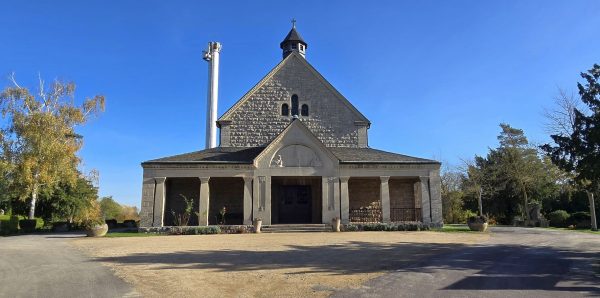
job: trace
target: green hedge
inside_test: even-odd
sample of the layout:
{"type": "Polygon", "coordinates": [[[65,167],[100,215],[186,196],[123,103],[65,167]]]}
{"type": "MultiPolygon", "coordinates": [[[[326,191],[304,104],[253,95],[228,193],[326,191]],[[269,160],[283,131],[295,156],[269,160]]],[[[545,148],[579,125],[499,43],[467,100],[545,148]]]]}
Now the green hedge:
{"type": "Polygon", "coordinates": [[[5,216],[7,215],[1,217],[0,220],[0,234],[5,235],[15,234],[18,233],[19,229],[19,217],[17,216],[5,216]]]}
{"type": "Polygon", "coordinates": [[[568,220],[570,216],[567,211],[563,210],[556,210],[551,212],[547,215],[547,216],[550,222],[550,225],[554,227],[566,227],[567,225],[567,220],[568,220]]]}

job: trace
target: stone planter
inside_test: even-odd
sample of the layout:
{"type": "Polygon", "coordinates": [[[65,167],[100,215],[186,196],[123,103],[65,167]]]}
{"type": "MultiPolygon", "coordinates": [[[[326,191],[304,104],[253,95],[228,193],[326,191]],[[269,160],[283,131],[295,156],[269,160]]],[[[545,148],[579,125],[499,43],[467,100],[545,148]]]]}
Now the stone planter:
{"type": "Polygon", "coordinates": [[[487,222],[483,223],[474,222],[472,223],[468,223],[469,229],[472,231],[476,231],[483,232],[487,230],[488,224],[487,222]]]}
{"type": "Polygon", "coordinates": [[[256,219],[253,221],[254,231],[256,233],[261,233],[262,221],[261,219],[256,219]]]}
{"type": "Polygon", "coordinates": [[[107,224],[103,224],[101,225],[97,225],[91,228],[86,229],[86,233],[88,237],[100,237],[105,236],[108,231],[108,226],[107,224]]]}
{"type": "Polygon", "coordinates": [[[335,232],[340,232],[340,226],[341,220],[338,218],[333,218],[332,221],[332,231],[335,232]]]}

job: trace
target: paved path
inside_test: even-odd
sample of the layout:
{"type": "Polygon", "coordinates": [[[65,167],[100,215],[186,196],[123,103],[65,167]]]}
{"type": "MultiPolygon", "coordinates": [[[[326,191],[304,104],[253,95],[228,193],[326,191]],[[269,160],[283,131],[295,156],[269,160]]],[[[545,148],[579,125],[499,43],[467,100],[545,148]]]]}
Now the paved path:
{"type": "Polygon", "coordinates": [[[454,250],[437,255],[429,259],[397,269],[393,272],[367,282],[360,288],[355,290],[349,289],[335,293],[333,297],[573,297],[600,296],[600,235],[574,232],[521,228],[497,227],[492,229],[492,235],[489,241],[480,245],[454,250]]]}
{"type": "Polygon", "coordinates": [[[0,297],[131,297],[138,296],[130,286],[117,277],[107,268],[96,262],[90,260],[68,244],[65,238],[82,237],[82,235],[72,234],[45,234],[43,235],[29,235],[10,237],[0,237],[0,297]]]}

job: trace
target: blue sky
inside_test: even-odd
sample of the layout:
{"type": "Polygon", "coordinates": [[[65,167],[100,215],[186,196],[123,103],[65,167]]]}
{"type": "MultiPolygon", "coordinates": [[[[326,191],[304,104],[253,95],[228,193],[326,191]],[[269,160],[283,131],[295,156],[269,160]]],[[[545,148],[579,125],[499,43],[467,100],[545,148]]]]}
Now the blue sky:
{"type": "Polygon", "coordinates": [[[308,44],[307,59],[373,123],[369,132],[370,147],[428,158],[435,158],[454,165],[497,145],[498,123],[505,122],[523,129],[533,142],[546,142],[548,138],[544,130],[543,108],[551,105],[559,87],[573,93],[580,74],[600,60],[600,1],[211,1],[10,1],[0,0],[0,83],[8,85],[7,75],[14,71],[21,85],[34,87],[38,72],[47,80],[58,78],[77,82],[79,99],[101,93],[107,97],[107,112],[78,130],[85,136],[85,145],[81,152],[87,170],[100,170],[100,195],[111,195],[121,203],[140,206],[142,161],[202,149],[204,145],[204,134],[207,66],[201,57],[208,40],[222,42],[219,116],[281,60],[279,44],[290,29],[290,19],[297,18],[297,28],[308,44]]]}

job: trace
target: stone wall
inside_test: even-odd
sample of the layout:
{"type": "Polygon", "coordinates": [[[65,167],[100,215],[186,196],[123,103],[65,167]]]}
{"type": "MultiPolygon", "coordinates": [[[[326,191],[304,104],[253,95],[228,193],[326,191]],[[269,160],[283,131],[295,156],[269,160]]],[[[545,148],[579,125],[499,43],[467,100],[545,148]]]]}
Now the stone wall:
{"type": "Polygon", "coordinates": [[[403,179],[393,179],[393,178],[389,180],[390,202],[390,208],[416,208],[415,185],[415,181],[403,179]]]}
{"type": "Polygon", "coordinates": [[[368,207],[379,202],[380,202],[380,177],[375,177],[373,178],[350,178],[348,183],[349,199],[349,205],[350,209],[357,209],[363,207],[368,207]]]}
{"type": "Polygon", "coordinates": [[[295,55],[289,57],[287,62],[247,100],[227,117],[231,122],[225,128],[221,128],[221,138],[222,146],[246,147],[257,146],[264,146],[270,143],[291,121],[291,95],[296,94],[299,99],[299,107],[306,103],[309,107],[309,116],[299,116],[302,122],[310,129],[313,134],[327,146],[336,147],[351,147],[366,146],[366,130],[364,122],[355,124],[356,121],[365,121],[351,109],[307,67],[295,55]],[[281,116],[281,107],[286,102],[290,107],[290,116],[281,116]]]}

